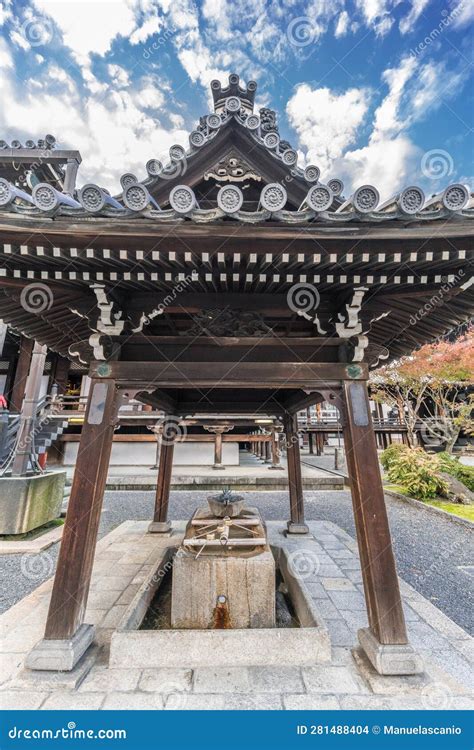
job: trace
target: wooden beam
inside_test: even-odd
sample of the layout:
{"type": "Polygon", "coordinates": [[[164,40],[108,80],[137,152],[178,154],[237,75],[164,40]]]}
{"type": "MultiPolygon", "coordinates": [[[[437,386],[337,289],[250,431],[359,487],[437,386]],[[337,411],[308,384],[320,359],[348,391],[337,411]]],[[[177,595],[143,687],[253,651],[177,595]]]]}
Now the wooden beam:
{"type": "Polygon", "coordinates": [[[407,644],[407,636],[386,509],[366,383],[348,382],[343,385],[344,411],[344,440],[349,474],[350,478],[355,521],[370,629],[381,644],[407,644]]]}
{"type": "Polygon", "coordinates": [[[361,363],[350,365],[335,363],[277,362],[204,362],[200,361],[186,362],[128,362],[114,361],[107,363],[91,363],[90,377],[108,377],[116,380],[120,384],[149,389],[158,384],[162,387],[189,388],[211,387],[215,389],[242,387],[263,389],[276,388],[292,389],[301,388],[331,387],[331,383],[336,383],[341,380],[368,379],[368,365],[361,363]]]}
{"type": "Polygon", "coordinates": [[[92,379],[85,421],[83,426],[72,486],[45,631],[45,639],[71,639],[83,622],[87,602],[103,496],[106,480],[118,403],[114,379],[92,379]]]}

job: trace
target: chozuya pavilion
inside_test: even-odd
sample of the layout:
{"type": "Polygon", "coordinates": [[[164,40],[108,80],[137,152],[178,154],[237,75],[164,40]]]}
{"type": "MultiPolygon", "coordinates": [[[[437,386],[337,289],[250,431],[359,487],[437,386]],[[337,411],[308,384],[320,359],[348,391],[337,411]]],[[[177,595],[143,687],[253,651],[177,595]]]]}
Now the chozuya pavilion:
{"type": "MultiPolygon", "coordinates": [[[[78,154],[42,147],[3,144],[0,159],[12,166],[0,183],[0,316],[10,327],[73,362],[87,363],[92,382],[44,637],[30,654],[30,667],[71,670],[95,638],[93,629],[84,619],[110,451],[118,407],[132,397],[163,411],[167,419],[206,415],[268,415],[282,420],[286,435],[290,500],[286,534],[307,534],[295,418],[297,411],[325,400],[337,406],[343,426],[369,626],[359,632],[359,642],[379,673],[414,673],[421,669],[419,657],[408,643],[367,395],[368,370],[438,336],[469,315],[473,305],[467,274],[474,213],[470,194],[463,184],[453,184],[427,199],[420,188],[412,185],[381,204],[376,186],[360,185],[350,197],[343,197],[344,185],[335,175],[321,175],[317,166],[298,167],[296,150],[279,136],[276,114],[267,108],[254,112],[255,81],[243,87],[234,73],[225,87],[218,80],[211,83],[214,111],[201,118],[186,147],[172,145],[165,165],[151,157],[144,181],[127,172],[121,178],[122,192],[114,197],[102,186],[90,184],[75,188],[78,154]],[[24,304],[26,294],[46,288],[53,302],[45,305],[24,304]],[[29,164],[26,184],[20,185],[18,164],[29,164]]],[[[166,533],[172,446],[161,452],[153,533],[166,533]]]]}

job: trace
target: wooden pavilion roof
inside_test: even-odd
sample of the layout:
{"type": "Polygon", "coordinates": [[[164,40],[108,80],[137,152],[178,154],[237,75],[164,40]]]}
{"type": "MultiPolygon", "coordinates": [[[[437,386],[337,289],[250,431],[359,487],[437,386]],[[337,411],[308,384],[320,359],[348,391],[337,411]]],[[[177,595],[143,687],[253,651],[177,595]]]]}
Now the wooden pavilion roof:
{"type": "Polygon", "coordinates": [[[258,356],[275,362],[289,343],[307,354],[313,347],[323,361],[333,361],[342,339],[365,337],[365,361],[374,366],[381,356],[397,357],[442,334],[472,315],[473,299],[470,281],[474,209],[469,191],[462,185],[452,185],[427,200],[420,189],[412,185],[381,205],[375,186],[363,186],[346,200],[340,179],[321,180],[316,166],[299,169],[293,147],[280,139],[275,114],[268,110],[253,114],[253,85],[244,89],[234,77],[226,89],[213,84],[215,111],[202,119],[190,136],[189,149],[173,146],[165,166],[152,159],[147,164],[147,178],[141,182],[128,172],[122,178],[122,192],[114,197],[95,184],[65,194],[46,182],[19,194],[0,169],[0,317],[20,332],[77,361],[88,362],[98,355],[89,339],[104,336],[121,347],[121,357],[130,360],[201,355],[188,342],[199,338],[200,351],[212,351],[212,358],[223,359],[226,339],[255,353],[256,340],[265,339],[258,356]],[[295,306],[292,296],[301,286],[316,290],[315,306],[309,308],[295,306]],[[228,312],[234,327],[218,335],[212,331],[216,310],[228,312]],[[243,319],[247,311],[260,321],[250,335],[243,319]],[[36,288],[38,303],[25,304],[36,288]],[[206,329],[205,314],[213,324],[206,329]]]}

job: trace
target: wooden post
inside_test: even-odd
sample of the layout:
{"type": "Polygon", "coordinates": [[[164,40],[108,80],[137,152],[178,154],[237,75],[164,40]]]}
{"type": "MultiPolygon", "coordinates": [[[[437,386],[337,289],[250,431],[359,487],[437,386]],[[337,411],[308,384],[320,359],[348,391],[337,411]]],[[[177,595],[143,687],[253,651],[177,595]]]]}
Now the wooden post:
{"type": "Polygon", "coordinates": [[[355,520],[370,630],[380,644],[407,644],[407,636],[386,510],[366,384],[359,381],[345,383],[343,387],[345,410],[344,438],[348,468],[350,479],[355,520]]]}
{"type": "Polygon", "coordinates": [[[21,410],[19,433],[12,465],[12,475],[16,476],[25,475],[34,452],[34,434],[37,427],[36,422],[42,377],[48,348],[35,342],[30,361],[30,367],[26,381],[26,385],[21,410]]]}
{"type": "Polygon", "coordinates": [[[310,455],[314,454],[314,433],[310,431],[311,432],[308,432],[309,452],[310,455]]]}
{"type": "Polygon", "coordinates": [[[279,433],[274,424],[271,429],[271,446],[272,464],[268,469],[275,470],[283,470],[284,467],[281,464],[280,460],[279,437],[279,433]]]}
{"type": "Polygon", "coordinates": [[[174,420],[171,422],[166,418],[161,426],[160,449],[154,513],[153,520],[147,530],[151,533],[169,533],[171,529],[171,525],[168,520],[169,497],[170,491],[174,450],[174,446],[176,437],[176,430],[168,427],[169,424],[174,425],[174,420]]]}
{"type": "Polygon", "coordinates": [[[288,533],[301,534],[308,533],[309,529],[305,523],[304,514],[304,504],[301,469],[299,441],[297,426],[297,419],[296,415],[286,413],[284,419],[284,426],[287,448],[287,456],[289,487],[290,505],[290,520],[287,525],[288,529],[288,533]]]}
{"type": "Polygon", "coordinates": [[[25,393],[27,377],[30,369],[31,359],[35,340],[22,336],[20,340],[19,354],[11,394],[9,407],[11,412],[20,412],[22,405],[25,393]]]}
{"type": "Polygon", "coordinates": [[[50,392],[53,385],[57,386],[57,395],[60,396],[64,394],[67,388],[69,371],[71,363],[68,359],[58,354],[56,354],[52,363],[52,367],[48,387],[48,391],[50,392]]]}
{"type": "Polygon", "coordinates": [[[271,449],[270,440],[267,438],[264,443],[264,451],[265,463],[271,463],[271,449]]]}
{"type": "Polygon", "coordinates": [[[214,453],[214,469],[223,469],[222,460],[222,432],[216,430],[215,434],[214,453]]]}
{"type": "Polygon", "coordinates": [[[84,620],[106,479],[119,400],[114,380],[93,378],[82,431],[72,487],[46,625],[44,641],[40,642],[28,656],[27,664],[29,668],[71,670],[93,640],[94,629],[92,625],[85,625],[84,620]],[[47,646],[50,640],[57,641],[53,651],[47,646]]]}

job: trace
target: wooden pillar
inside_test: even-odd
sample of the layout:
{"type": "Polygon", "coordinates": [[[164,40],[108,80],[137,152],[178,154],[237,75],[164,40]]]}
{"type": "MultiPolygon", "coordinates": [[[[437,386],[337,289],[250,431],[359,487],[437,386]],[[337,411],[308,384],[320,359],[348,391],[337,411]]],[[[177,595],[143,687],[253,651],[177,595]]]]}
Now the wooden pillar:
{"type": "Polygon", "coordinates": [[[34,340],[26,337],[22,336],[20,342],[19,354],[12,388],[11,392],[9,408],[11,412],[20,412],[22,405],[26,387],[26,382],[30,367],[34,344],[34,340]]]}
{"type": "Polygon", "coordinates": [[[316,435],[316,454],[317,456],[321,456],[323,452],[324,442],[324,437],[323,433],[319,432],[316,435]]]}
{"type": "Polygon", "coordinates": [[[343,387],[345,410],[344,438],[348,468],[350,479],[355,520],[370,630],[379,644],[407,644],[407,636],[387,515],[367,391],[365,382],[346,382],[343,387]]]}
{"type": "Polygon", "coordinates": [[[308,431],[309,450],[309,454],[312,455],[314,454],[314,433],[310,431],[309,433],[308,431]]]}
{"type": "Polygon", "coordinates": [[[281,466],[280,458],[279,441],[279,433],[274,425],[271,429],[271,446],[272,464],[268,469],[277,470],[283,470],[283,466],[281,466]]]}
{"type": "Polygon", "coordinates": [[[222,464],[222,431],[216,430],[215,434],[214,451],[214,464],[213,468],[220,470],[226,468],[222,464]]]}
{"type": "Polygon", "coordinates": [[[12,465],[12,474],[16,476],[25,475],[34,452],[34,437],[42,377],[48,348],[35,342],[30,361],[30,366],[27,378],[21,410],[19,433],[12,465]]]}
{"type": "Polygon", "coordinates": [[[270,439],[267,438],[264,443],[264,447],[265,463],[271,463],[271,444],[270,439]]]}
{"type": "Polygon", "coordinates": [[[174,449],[174,445],[176,437],[176,430],[168,427],[169,424],[174,425],[176,421],[171,422],[165,418],[160,430],[160,449],[156,490],[154,514],[153,519],[148,529],[149,533],[169,533],[171,526],[168,520],[169,497],[171,482],[174,449]]]}
{"type": "Polygon", "coordinates": [[[301,470],[299,440],[297,428],[297,419],[296,415],[286,413],[284,419],[284,427],[286,439],[290,505],[290,520],[288,523],[288,533],[301,534],[308,533],[309,529],[305,523],[304,514],[304,502],[301,470]]]}
{"type": "Polygon", "coordinates": [[[59,396],[64,395],[67,388],[69,371],[71,363],[68,359],[58,354],[56,354],[52,363],[52,368],[49,380],[48,391],[50,391],[53,385],[57,387],[57,395],[59,396]]]}
{"type": "Polygon", "coordinates": [[[103,498],[119,400],[114,380],[93,378],[83,425],[71,492],[59,555],[45,631],[45,639],[29,655],[27,665],[37,669],[72,669],[93,639],[93,626],[83,624],[89,589],[103,498]],[[44,651],[44,643],[49,640],[64,641],[64,656],[52,658],[50,650],[44,651]],[[48,659],[57,666],[48,666],[48,659]]]}

